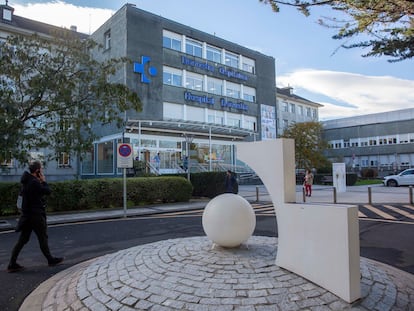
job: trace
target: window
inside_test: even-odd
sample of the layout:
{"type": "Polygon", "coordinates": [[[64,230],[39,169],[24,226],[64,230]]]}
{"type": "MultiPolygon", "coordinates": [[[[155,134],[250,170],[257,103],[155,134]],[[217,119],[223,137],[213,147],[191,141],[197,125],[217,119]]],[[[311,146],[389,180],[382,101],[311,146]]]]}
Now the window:
{"type": "Polygon", "coordinates": [[[183,112],[184,105],[180,104],[167,103],[163,103],[163,116],[164,120],[172,119],[177,120],[183,120],[184,118],[184,110],[183,112]]]}
{"type": "Polygon", "coordinates": [[[239,62],[239,56],[236,54],[229,52],[226,51],[225,54],[225,65],[230,66],[236,68],[238,68],[239,62]]]}
{"type": "Polygon", "coordinates": [[[218,95],[223,95],[223,80],[221,80],[213,78],[208,77],[207,80],[207,92],[218,95]]]}
{"type": "MultiPolygon", "coordinates": [[[[3,8],[3,19],[9,21],[13,20],[12,19],[12,12],[11,10],[7,8],[3,8]]],[[[7,6],[7,2],[6,0],[6,4],[7,6]]]]}
{"type": "Polygon", "coordinates": [[[296,111],[295,107],[296,109],[295,104],[291,104],[293,103],[289,104],[290,108],[290,112],[293,114],[295,114],[295,109],[296,111]]]}
{"type": "Polygon", "coordinates": [[[163,84],[182,87],[182,71],[174,68],[164,66],[163,69],[163,84]]]}
{"type": "Polygon", "coordinates": [[[185,87],[188,89],[196,90],[201,91],[203,90],[203,76],[198,74],[188,72],[186,76],[186,80],[185,87]]]}
{"type": "Polygon", "coordinates": [[[163,30],[163,47],[179,51],[181,51],[181,35],[165,30],[163,30]]]}
{"type": "Polygon", "coordinates": [[[240,85],[235,83],[227,82],[226,91],[226,96],[234,98],[240,98],[240,85]]]}
{"type": "Polygon", "coordinates": [[[109,30],[104,33],[104,46],[106,50],[111,48],[111,34],[110,30],[109,30]]]}
{"type": "Polygon", "coordinates": [[[243,88],[243,99],[250,102],[255,102],[256,92],[256,90],[257,89],[245,86],[243,88]]]}
{"type": "Polygon", "coordinates": [[[11,153],[7,152],[4,152],[0,153],[0,166],[5,167],[12,167],[13,165],[13,159],[11,157],[11,153]]]}
{"type": "Polygon", "coordinates": [[[284,130],[288,128],[289,124],[289,121],[287,119],[283,119],[282,122],[282,126],[284,130]]]}
{"type": "Polygon", "coordinates": [[[222,111],[209,110],[208,118],[208,122],[211,123],[222,125],[224,125],[224,112],[222,111]]]}
{"type": "Polygon", "coordinates": [[[242,70],[246,71],[253,74],[255,73],[255,61],[246,57],[242,57],[242,70]]]}
{"type": "Polygon", "coordinates": [[[307,117],[311,117],[311,109],[312,108],[308,107],[306,109],[306,115],[307,117]]]}
{"type": "Polygon", "coordinates": [[[92,147],[90,151],[86,152],[82,155],[81,162],[82,174],[93,174],[94,172],[94,148],[92,147]]]}
{"type": "Polygon", "coordinates": [[[304,111],[303,106],[300,105],[299,108],[299,115],[304,115],[304,111]]]}
{"type": "Polygon", "coordinates": [[[98,172],[99,174],[112,173],[114,172],[114,149],[112,140],[107,142],[101,143],[98,144],[98,159],[97,164],[98,172]]]}
{"type": "Polygon", "coordinates": [[[202,57],[202,43],[192,39],[186,39],[186,53],[197,57],[202,57]]]}
{"type": "Polygon", "coordinates": [[[58,167],[70,167],[70,158],[69,153],[63,152],[61,152],[58,157],[58,167]]]}
{"type": "Polygon", "coordinates": [[[241,115],[230,113],[228,113],[227,116],[227,125],[230,126],[240,128],[241,126],[241,115]]]}
{"type": "Polygon", "coordinates": [[[249,116],[246,116],[244,117],[243,128],[253,131],[257,130],[256,129],[256,117],[249,116]]]}
{"type": "Polygon", "coordinates": [[[317,109],[312,109],[312,115],[314,119],[317,119],[317,109]]]}
{"type": "Polygon", "coordinates": [[[191,106],[187,106],[187,113],[186,120],[191,121],[203,122],[205,121],[204,118],[205,113],[203,112],[205,111],[204,108],[202,108],[191,106]]]}
{"type": "Polygon", "coordinates": [[[283,113],[284,112],[288,112],[289,111],[289,107],[287,102],[282,102],[283,107],[282,108],[283,113]]]}
{"type": "Polygon", "coordinates": [[[217,63],[221,63],[221,49],[208,45],[207,44],[206,52],[206,56],[207,60],[209,60],[217,63]]]}

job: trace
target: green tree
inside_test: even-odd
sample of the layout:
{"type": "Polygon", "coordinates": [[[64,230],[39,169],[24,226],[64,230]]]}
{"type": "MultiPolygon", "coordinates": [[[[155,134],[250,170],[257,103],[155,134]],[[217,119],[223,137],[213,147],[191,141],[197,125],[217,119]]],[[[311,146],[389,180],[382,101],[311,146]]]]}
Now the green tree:
{"type": "Polygon", "coordinates": [[[258,1],[271,5],[274,12],[279,12],[281,5],[293,6],[297,8],[306,16],[309,16],[311,7],[329,7],[335,12],[343,13],[340,18],[330,17],[321,17],[319,21],[320,24],[328,27],[338,29],[338,33],[332,37],[335,39],[343,39],[347,41],[351,39],[365,34],[369,39],[353,43],[342,44],[341,47],[348,48],[370,48],[369,52],[362,55],[363,57],[380,56],[385,56],[389,57],[389,62],[395,62],[413,58],[414,56],[414,0],[284,0],[280,1],[274,0],[260,0],[258,1]]]}
{"type": "Polygon", "coordinates": [[[280,137],[285,138],[290,138],[295,140],[295,150],[296,168],[309,168],[309,169],[327,166],[328,161],[322,153],[326,149],[327,145],[322,138],[322,124],[318,122],[304,122],[302,123],[294,123],[288,126],[280,137]]]}
{"type": "Polygon", "coordinates": [[[88,38],[82,40],[65,31],[50,38],[44,38],[37,35],[27,36],[11,36],[0,44],[0,161],[8,157],[17,159],[24,164],[28,158],[28,152],[46,148],[54,151],[46,156],[48,160],[58,156],[62,152],[70,152],[78,155],[91,148],[91,143],[96,138],[91,123],[103,124],[114,123],[119,127],[123,125],[124,111],[132,109],[140,111],[142,107],[138,95],[123,84],[109,82],[117,70],[126,63],[127,59],[111,59],[100,63],[92,58],[90,51],[99,48],[97,44],[88,38]]]}

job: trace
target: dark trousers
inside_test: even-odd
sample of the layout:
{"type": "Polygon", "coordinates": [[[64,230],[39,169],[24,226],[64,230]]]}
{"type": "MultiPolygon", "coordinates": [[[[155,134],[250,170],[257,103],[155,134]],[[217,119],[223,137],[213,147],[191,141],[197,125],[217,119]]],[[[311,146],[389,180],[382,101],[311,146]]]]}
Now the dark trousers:
{"type": "Polygon", "coordinates": [[[19,222],[17,230],[21,232],[18,240],[13,249],[10,260],[10,264],[16,263],[19,254],[25,244],[29,241],[32,231],[34,231],[37,236],[40,248],[43,254],[49,262],[52,257],[49,249],[48,242],[46,215],[37,214],[39,215],[22,216],[19,222]]]}

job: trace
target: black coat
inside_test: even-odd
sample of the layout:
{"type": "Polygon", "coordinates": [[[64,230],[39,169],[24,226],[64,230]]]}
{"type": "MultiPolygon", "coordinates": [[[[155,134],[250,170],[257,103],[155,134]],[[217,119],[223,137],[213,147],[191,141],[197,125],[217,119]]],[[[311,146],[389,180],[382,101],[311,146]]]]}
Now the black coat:
{"type": "Polygon", "coordinates": [[[29,216],[35,214],[46,214],[46,202],[44,196],[50,194],[51,190],[46,182],[40,182],[39,179],[27,172],[25,172],[21,178],[21,182],[23,186],[23,197],[22,212],[23,216],[29,216]]]}

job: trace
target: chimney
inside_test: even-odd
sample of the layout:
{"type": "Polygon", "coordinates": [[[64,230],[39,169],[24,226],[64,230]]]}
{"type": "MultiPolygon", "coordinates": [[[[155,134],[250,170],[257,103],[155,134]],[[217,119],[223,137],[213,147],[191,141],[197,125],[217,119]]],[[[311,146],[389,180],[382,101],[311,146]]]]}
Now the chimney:
{"type": "Polygon", "coordinates": [[[70,28],[71,31],[77,32],[77,26],[73,25],[71,25],[70,28]]]}

